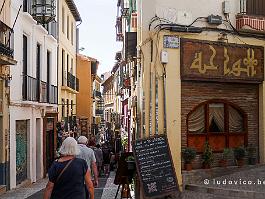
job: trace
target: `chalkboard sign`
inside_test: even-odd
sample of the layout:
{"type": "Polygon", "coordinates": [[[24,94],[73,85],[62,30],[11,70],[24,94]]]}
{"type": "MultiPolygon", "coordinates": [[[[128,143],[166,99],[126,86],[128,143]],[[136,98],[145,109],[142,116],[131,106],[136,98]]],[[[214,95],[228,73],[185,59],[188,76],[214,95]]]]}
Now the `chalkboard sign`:
{"type": "Polygon", "coordinates": [[[141,186],[143,187],[144,194],[146,198],[153,198],[165,196],[170,195],[174,193],[179,193],[179,190],[175,172],[168,143],[166,136],[162,135],[163,136],[158,136],[147,139],[136,140],[133,144],[133,150],[136,161],[137,171],[141,182],[141,186]]]}

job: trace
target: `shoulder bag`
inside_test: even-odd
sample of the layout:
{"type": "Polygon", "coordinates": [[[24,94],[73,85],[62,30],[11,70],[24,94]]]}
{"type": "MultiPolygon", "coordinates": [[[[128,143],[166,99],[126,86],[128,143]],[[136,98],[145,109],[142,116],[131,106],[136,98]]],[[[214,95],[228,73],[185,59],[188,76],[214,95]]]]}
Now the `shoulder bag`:
{"type": "Polygon", "coordinates": [[[72,162],[75,158],[71,159],[60,173],[56,180],[57,183],[58,181],[62,175],[72,162]]]}

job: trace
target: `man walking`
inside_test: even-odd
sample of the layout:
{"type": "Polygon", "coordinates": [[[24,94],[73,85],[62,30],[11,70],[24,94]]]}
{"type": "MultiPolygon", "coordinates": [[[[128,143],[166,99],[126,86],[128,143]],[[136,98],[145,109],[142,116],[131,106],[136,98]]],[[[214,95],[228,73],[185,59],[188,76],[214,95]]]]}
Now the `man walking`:
{"type": "Polygon", "coordinates": [[[84,136],[80,136],[78,139],[78,144],[80,151],[79,155],[75,156],[78,158],[84,159],[87,163],[87,164],[91,171],[91,167],[94,175],[94,186],[97,187],[98,185],[98,173],[97,169],[96,160],[94,152],[91,148],[87,147],[86,145],[88,141],[88,139],[84,136]]]}

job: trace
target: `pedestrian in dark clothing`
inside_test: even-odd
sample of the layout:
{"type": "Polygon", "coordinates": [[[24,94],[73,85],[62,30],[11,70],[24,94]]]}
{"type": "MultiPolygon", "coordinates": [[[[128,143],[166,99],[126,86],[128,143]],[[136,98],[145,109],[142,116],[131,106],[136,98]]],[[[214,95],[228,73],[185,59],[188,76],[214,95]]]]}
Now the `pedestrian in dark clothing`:
{"type": "Polygon", "coordinates": [[[110,150],[106,144],[104,144],[102,149],[103,155],[104,170],[104,174],[107,176],[109,174],[110,160],[110,150]]]}
{"type": "Polygon", "coordinates": [[[100,177],[101,171],[101,170],[103,162],[103,153],[101,149],[99,144],[97,144],[96,147],[93,148],[95,154],[97,167],[98,169],[98,174],[100,177]]]}

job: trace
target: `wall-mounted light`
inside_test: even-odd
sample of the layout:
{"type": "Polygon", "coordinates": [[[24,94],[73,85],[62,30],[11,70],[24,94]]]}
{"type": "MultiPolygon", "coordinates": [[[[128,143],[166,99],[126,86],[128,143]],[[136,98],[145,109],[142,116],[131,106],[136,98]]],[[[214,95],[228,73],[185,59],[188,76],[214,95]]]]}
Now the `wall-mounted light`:
{"type": "Polygon", "coordinates": [[[48,22],[54,21],[56,16],[55,15],[55,0],[33,0],[32,5],[32,15],[35,20],[43,25],[50,23],[48,22]]]}

